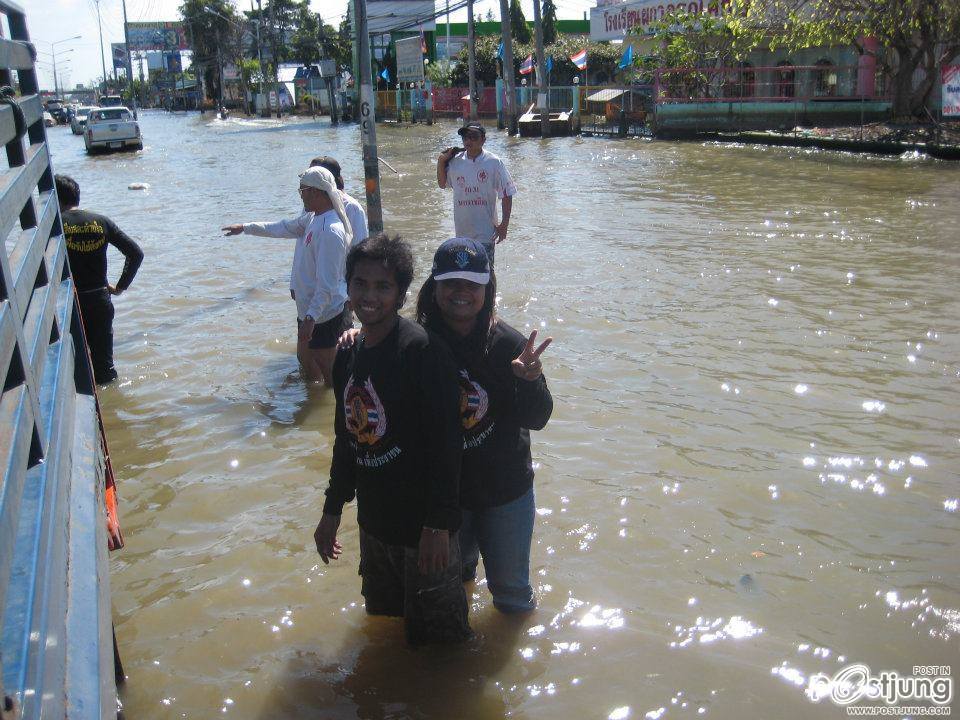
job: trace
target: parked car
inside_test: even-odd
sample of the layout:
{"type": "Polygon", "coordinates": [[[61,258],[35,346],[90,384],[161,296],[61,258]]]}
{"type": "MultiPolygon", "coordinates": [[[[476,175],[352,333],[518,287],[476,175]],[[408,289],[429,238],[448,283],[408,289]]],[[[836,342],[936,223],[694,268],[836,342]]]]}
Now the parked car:
{"type": "Polygon", "coordinates": [[[74,112],[71,121],[71,130],[73,134],[80,135],[84,133],[86,126],[88,114],[97,108],[90,106],[80,106],[74,112]]]}
{"type": "Polygon", "coordinates": [[[108,107],[124,107],[124,102],[121,96],[117,95],[103,95],[98,101],[99,107],[107,108],[108,107]]]}
{"type": "Polygon", "coordinates": [[[143,146],[142,137],[139,125],[133,118],[129,110],[122,106],[95,108],[87,116],[86,130],[84,136],[86,149],[89,154],[99,150],[107,150],[131,148],[142,151],[143,146]]]}
{"type": "Polygon", "coordinates": [[[43,120],[45,127],[52,127],[56,125],[56,121],[52,115],[48,112],[44,110],[42,116],[43,114],[43,120]]]}
{"type": "Polygon", "coordinates": [[[50,113],[50,114],[58,124],[66,124],[68,121],[67,110],[60,100],[48,100],[45,104],[45,110],[50,113]]]}

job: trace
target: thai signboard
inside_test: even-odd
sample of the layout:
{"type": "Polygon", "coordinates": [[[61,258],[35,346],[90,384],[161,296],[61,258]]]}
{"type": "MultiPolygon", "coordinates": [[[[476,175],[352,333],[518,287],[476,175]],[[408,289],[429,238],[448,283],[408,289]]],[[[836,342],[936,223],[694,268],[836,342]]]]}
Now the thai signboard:
{"type": "Polygon", "coordinates": [[[717,15],[723,13],[730,6],[731,0],[722,0],[718,3],[714,0],[691,0],[687,2],[658,2],[654,0],[638,0],[640,1],[603,5],[592,8],[590,12],[590,39],[594,41],[614,40],[623,39],[628,32],[650,32],[652,26],[669,15],[677,13],[704,14],[717,15]]]}
{"type": "Polygon", "coordinates": [[[397,82],[422,82],[424,78],[424,68],[421,41],[419,35],[407,38],[399,39],[395,41],[397,68],[397,82]]]}
{"type": "Polygon", "coordinates": [[[960,65],[946,65],[942,67],[942,115],[945,117],[956,117],[960,116],[960,65]]]}
{"type": "Polygon", "coordinates": [[[132,22],[128,23],[129,46],[131,50],[154,51],[172,51],[189,49],[184,26],[182,22],[161,22],[132,22]]]}

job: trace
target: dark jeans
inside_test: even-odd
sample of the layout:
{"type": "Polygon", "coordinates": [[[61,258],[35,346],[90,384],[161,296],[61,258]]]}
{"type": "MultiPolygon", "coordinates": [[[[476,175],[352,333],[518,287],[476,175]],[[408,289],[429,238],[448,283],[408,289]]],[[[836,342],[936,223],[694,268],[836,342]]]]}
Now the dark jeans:
{"type": "Polygon", "coordinates": [[[115,313],[108,288],[86,291],[78,291],[80,309],[93,367],[95,381],[98,385],[108,383],[117,378],[117,373],[114,367],[113,354],[113,332],[112,327],[115,313]]]}
{"type": "Polygon", "coordinates": [[[456,643],[473,637],[468,622],[468,608],[462,583],[459,545],[455,532],[450,539],[450,563],[441,573],[421,575],[418,568],[418,549],[386,544],[360,529],[360,574],[362,578],[362,592],[368,614],[403,617],[407,641],[412,645],[431,643],[456,643]]]}

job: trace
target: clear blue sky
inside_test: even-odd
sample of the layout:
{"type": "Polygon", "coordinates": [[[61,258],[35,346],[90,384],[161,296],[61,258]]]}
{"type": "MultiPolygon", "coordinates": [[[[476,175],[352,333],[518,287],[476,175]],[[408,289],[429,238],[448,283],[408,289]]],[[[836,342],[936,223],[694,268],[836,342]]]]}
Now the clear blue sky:
{"type": "MultiPolygon", "coordinates": [[[[72,87],[81,82],[86,84],[102,75],[100,48],[97,20],[97,2],[93,0],[13,0],[27,10],[28,28],[39,52],[41,87],[53,89],[53,72],[50,42],[56,42],[57,68],[61,87],[72,87]],[[57,42],[81,34],[81,39],[57,42]]],[[[126,0],[129,22],[175,20],[179,17],[178,8],[183,0],[126,0]]],[[[123,21],[122,0],[99,0],[107,69],[111,73],[110,42],[123,42],[123,21]]],[[[311,0],[311,6],[328,24],[338,25],[346,9],[347,0],[311,0]]],[[[555,0],[559,18],[582,18],[584,11],[595,5],[594,0],[555,0]]],[[[490,9],[499,17],[499,0],[475,0],[475,11],[479,18],[490,9]]],[[[532,0],[520,0],[528,18],[532,18],[532,0]]],[[[452,21],[466,21],[466,10],[452,13],[452,21]]],[[[239,9],[249,8],[249,0],[231,0],[239,9]]],[[[437,10],[443,10],[446,0],[436,0],[437,10]]]]}

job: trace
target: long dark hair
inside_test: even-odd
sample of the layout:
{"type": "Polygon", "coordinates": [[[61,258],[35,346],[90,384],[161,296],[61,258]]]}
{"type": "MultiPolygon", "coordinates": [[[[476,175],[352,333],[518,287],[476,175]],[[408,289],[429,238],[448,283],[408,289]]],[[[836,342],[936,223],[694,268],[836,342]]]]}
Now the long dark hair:
{"type": "MultiPolygon", "coordinates": [[[[448,343],[453,347],[462,347],[470,353],[485,356],[489,348],[489,341],[491,333],[496,324],[496,277],[491,268],[490,280],[485,287],[484,303],[477,317],[473,330],[466,339],[456,338],[456,342],[448,343]]],[[[418,294],[416,306],[416,321],[421,325],[445,338],[453,340],[453,334],[444,321],[435,296],[437,281],[431,276],[425,281],[418,294]]]]}

